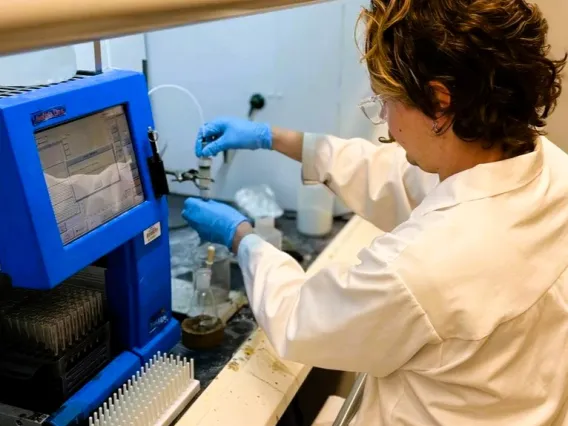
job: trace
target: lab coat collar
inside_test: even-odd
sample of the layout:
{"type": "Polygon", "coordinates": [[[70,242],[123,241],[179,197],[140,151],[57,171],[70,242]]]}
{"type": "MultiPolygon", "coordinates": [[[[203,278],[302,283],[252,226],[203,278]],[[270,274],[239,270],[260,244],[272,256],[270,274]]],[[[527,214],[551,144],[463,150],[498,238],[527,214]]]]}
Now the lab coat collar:
{"type": "Polygon", "coordinates": [[[534,151],[517,157],[497,162],[482,164],[452,176],[437,185],[434,189],[415,210],[413,214],[424,215],[430,212],[447,208],[466,202],[490,197],[509,192],[524,186],[541,174],[543,166],[543,138],[539,138],[536,142],[534,151]]]}

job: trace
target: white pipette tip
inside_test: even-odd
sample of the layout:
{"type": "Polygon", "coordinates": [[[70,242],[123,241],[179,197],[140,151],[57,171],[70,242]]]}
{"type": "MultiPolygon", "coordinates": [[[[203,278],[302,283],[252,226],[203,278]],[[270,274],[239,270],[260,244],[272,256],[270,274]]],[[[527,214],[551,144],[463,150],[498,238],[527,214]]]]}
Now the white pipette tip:
{"type": "Polygon", "coordinates": [[[105,401],[89,418],[88,422],[89,426],[121,426],[133,423],[137,426],[165,426],[171,424],[197,393],[199,389],[199,382],[193,379],[194,375],[194,359],[187,360],[178,356],[157,353],[134,375],[105,401]]]}

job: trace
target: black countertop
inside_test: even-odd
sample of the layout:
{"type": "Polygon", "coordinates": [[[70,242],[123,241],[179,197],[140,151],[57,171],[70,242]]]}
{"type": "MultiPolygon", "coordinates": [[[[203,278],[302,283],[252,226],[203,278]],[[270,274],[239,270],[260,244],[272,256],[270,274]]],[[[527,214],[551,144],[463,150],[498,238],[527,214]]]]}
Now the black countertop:
{"type": "MultiPolygon", "coordinates": [[[[195,362],[195,376],[200,381],[202,391],[210,384],[230,360],[240,347],[257,327],[254,317],[250,308],[246,306],[240,310],[227,322],[223,343],[218,347],[208,350],[191,350],[186,348],[180,343],[174,348],[173,353],[189,358],[193,358],[195,362]]],[[[312,263],[344,226],[349,217],[342,217],[335,220],[332,231],[329,235],[321,238],[314,238],[301,235],[296,229],[295,214],[287,213],[276,221],[276,227],[283,232],[283,249],[299,260],[302,266],[306,268],[312,263]]],[[[172,279],[182,278],[192,264],[196,250],[200,243],[199,238],[193,230],[182,225],[177,221],[175,227],[170,229],[170,240],[172,265],[172,279]]],[[[238,265],[232,265],[231,286],[233,290],[244,290],[242,275],[238,265]]]]}

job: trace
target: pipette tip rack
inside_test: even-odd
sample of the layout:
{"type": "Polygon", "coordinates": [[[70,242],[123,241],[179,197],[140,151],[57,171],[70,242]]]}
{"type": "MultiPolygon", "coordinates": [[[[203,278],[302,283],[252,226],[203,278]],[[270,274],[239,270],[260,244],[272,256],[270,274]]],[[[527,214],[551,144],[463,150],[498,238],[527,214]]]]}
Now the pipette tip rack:
{"type": "Polygon", "coordinates": [[[158,354],[120,388],[100,407],[89,418],[89,426],[164,426],[172,424],[198,392],[200,387],[199,381],[195,380],[193,358],[189,361],[183,358],[158,354]]]}

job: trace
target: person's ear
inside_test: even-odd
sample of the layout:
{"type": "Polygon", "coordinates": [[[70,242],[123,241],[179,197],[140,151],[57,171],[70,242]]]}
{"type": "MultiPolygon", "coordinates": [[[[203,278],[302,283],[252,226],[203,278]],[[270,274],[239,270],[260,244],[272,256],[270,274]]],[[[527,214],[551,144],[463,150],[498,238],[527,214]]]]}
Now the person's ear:
{"type": "Polygon", "coordinates": [[[449,108],[451,104],[451,96],[450,92],[445,85],[437,81],[433,81],[429,83],[437,102],[438,106],[437,116],[438,118],[444,115],[449,108]]]}

